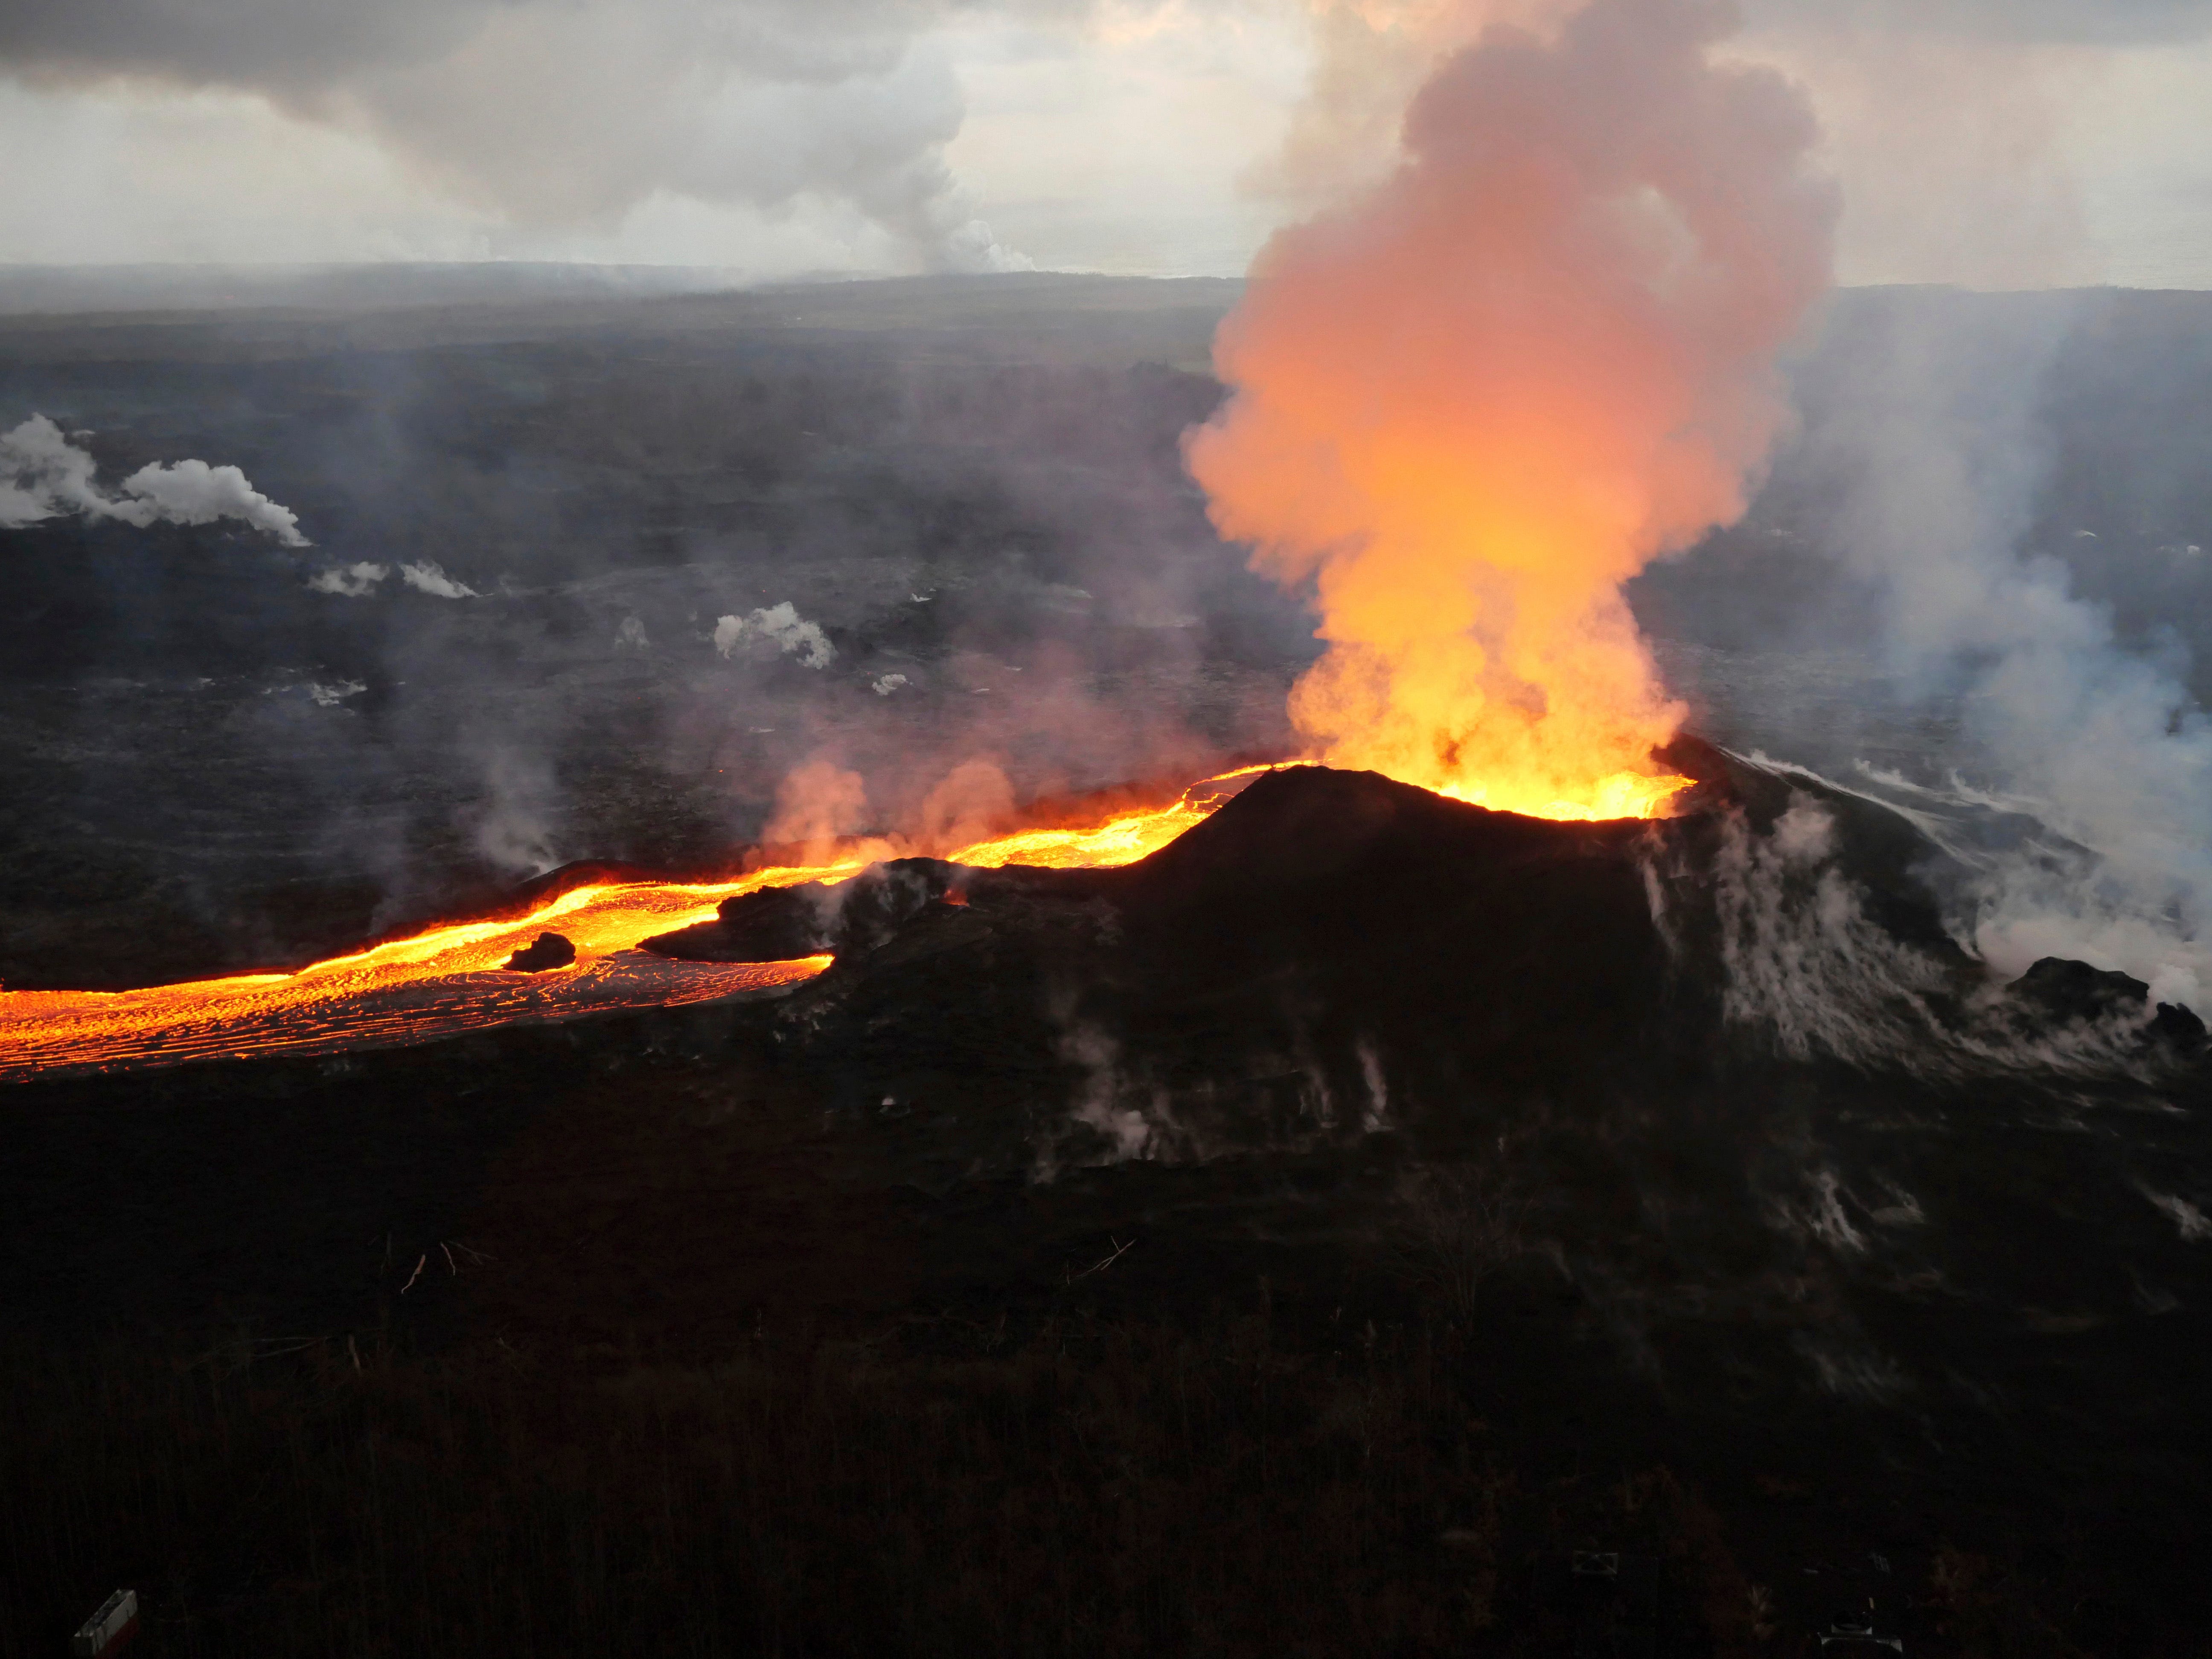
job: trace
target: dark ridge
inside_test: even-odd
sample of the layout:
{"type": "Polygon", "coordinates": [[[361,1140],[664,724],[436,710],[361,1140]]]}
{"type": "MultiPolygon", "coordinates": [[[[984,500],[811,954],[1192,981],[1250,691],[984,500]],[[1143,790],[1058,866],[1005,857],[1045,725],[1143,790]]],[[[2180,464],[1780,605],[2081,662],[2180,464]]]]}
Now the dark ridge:
{"type": "MultiPolygon", "coordinates": [[[[2054,957],[2040,958],[2006,989],[2054,1023],[2140,1023],[2149,1003],[2149,985],[2118,970],[2098,970],[2087,963],[2054,957]]],[[[2207,1035],[2204,1022],[2187,1006],[2160,1002],[2143,1027],[2144,1041],[2192,1055],[2206,1047],[2207,1035]]]]}
{"type": "Polygon", "coordinates": [[[2059,1019],[2094,1020],[2139,1015],[2147,1004],[2148,986],[2119,971],[2100,971],[2085,963],[2054,957],[2040,958],[2008,988],[2014,994],[2059,1019]]]}
{"type": "Polygon", "coordinates": [[[1472,806],[1375,774],[1307,766],[1267,773],[1205,821],[1136,866],[1148,890],[1165,902],[1283,886],[1310,888],[1358,867],[1371,880],[1370,865],[1455,856],[1487,863],[1578,848],[1611,848],[1642,833],[1641,820],[1590,824],[1558,823],[1472,806]]]}
{"type": "Polygon", "coordinates": [[[647,939],[639,948],[673,959],[720,962],[784,961],[827,951],[846,954],[875,948],[920,910],[943,899],[961,878],[980,874],[934,859],[908,858],[873,864],[843,883],[808,882],[733,896],[720,903],[717,921],[647,939]]]}
{"type": "Polygon", "coordinates": [[[533,943],[514,952],[504,965],[506,971],[536,973],[568,967],[574,963],[577,955],[574,943],[562,935],[550,931],[541,933],[533,943]]]}

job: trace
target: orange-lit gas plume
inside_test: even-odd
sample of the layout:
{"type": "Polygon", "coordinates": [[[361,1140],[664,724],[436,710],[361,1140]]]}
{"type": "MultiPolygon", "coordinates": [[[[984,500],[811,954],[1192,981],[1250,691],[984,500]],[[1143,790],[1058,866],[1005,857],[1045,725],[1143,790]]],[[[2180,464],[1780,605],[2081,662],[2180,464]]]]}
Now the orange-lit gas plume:
{"type": "MultiPolygon", "coordinates": [[[[633,948],[650,936],[713,920],[722,900],[769,886],[845,880],[897,848],[869,842],[811,848],[818,862],[757,869],[733,880],[701,883],[634,882],[579,886],[518,918],[455,923],[284,974],[257,974],[123,992],[0,992],[0,1083],[52,1071],[94,1070],[246,1054],[325,1053],[400,1044],[518,1023],[634,1008],[678,1006],[789,985],[821,973],[832,960],[826,955],[781,963],[726,964],[668,961],[633,948]],[[537,975],[502,970],[510,956],[550,929],[576,945],[574,967],[537,975]]],[[[1015,830],[957,847],[945,856],[969,866],[1110,867],[1137,861],[1202,820],[1247,777],[1267,768],[1250,767],[1200,782],[1166,805],[1104,814],[1091,823],[1015,830]]]]}
{"type": "Polygon", "coordinates": [[[1773,72],[1713,61],[1734,15],[1720,0],[1591,0],[1547,39],[1499,26],[1441,60],[1407,111],[1399,166],[1382,183],[1271,241],[1216,342],[1214,361],[1232,398],[1187,448],[1221,532],[1254,545],[1255,566],[1289,585],[1313,582],[1327,653],[1292,692],[1291,715],[1315,756],[1499,809],[1560,818],[1650,816],[1682,785],[1651,759],[1683,714],[1660,684],[1620,589],[1647,562],[1741,515],[1747,483],[1784,421],[1775,356],[1828,283],[1834,192],[1806,163],[1816,131],[1804,100],[1773,72]]]}

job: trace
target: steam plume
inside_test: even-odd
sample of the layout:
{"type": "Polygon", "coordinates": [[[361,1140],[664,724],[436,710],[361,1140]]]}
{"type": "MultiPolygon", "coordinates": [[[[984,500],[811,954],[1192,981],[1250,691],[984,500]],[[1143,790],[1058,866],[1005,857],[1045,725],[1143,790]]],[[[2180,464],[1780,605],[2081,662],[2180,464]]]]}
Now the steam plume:
{"type": "Polygon", "coordinates": [[[867,817],[866,784],[860,774],[841,768],[827,758],[817,757],[792,770],[778,787],[775,811],[763,833],[764,841],[771,844],[791,843],[802,847],[808,862],[825,861],[837,851],[842,842],[862,827],[867,817]]]}
{"type": "Polygon", "coordinates": [[[1444,60],[1411,103],[1396,172],[1368,193],[1275,238],[1255,264],[1250,290],[1216,338],[1216,368],[1236,393],[1220,417],[1190,439],[1188,457],[1224,535],[1254,544],[1255,565],[1289,585],[1314,581],[1328,652],[1292,694],[1292,720],[1316,754],[1496,806],[1562,817],[1647,812],[1672,791],[1649,757],[1678,725],[1619,589],[1642,566],[1741,514],[1747,482],[1785,419],[1773,358],[1827,284],[1835,194],[1805,163],[1816,131],[1803,100],[1773,72],[1711,61],[1733,13],[1713,0],[1592,0],[1550,42],[1500,27],[1444,60]]]}
{"type": "Polygon", "coordinates": [[[1996,855],[1968,845],[1952,848],[1980,871],[1957,931],[1996,971],[2011,977],[2046,955],[2124,970],[2150,985],[2150,999],[2201,1006],[2212,981],[2212,721],[2191,697],[2179,645],[2160,658],[2130,653],[2117,641],[2111,615],[2075,593],[2064,566],[2027,550],[2045,450],[2033,417],[2038,385],[2069,330],[2094,320],[2077,302],[2062,312],[2012,307],[1977,325],[1956,306],[1903,309],[1887,327],[1853,337],[1853,374],[1834,410],[1807,434],[1814,463],[1842,483],[1839,547],[1849,566],[1885,596],[1885,642],[1893,665],[1922,685],[1966,690],[1961,723],[1996,781],[1933,788],[1953,805],[2027,813],[2066,839],[2036,841],[1996,855]]]}
{"type": "Polygon", "coordinates": [[[224,519],[236,519],[290,547],[307,546],[295,514],[254,489],[237,466],[211,466],[198,459],[145,465],[123,482],[119,498],[104,494],[94,481],[95,462],[88,452],[73,444],[49,417],[35,415],[0,436],[0,527],[15,527],[73,513],[94,519],[111,519],[144,527],[159,521],[201,526],[224,519]]]}
{"type": "Polygon", "coordinates": [[[483,597],[481,593],[448,576],[439,564],[426,561],[419,563],[404,563],[400,566],[400,574],[406,586],[434,597],[454,599],[483,597]]]}
{"type": "Polygon", "coordinates": [[[310,578],[307,585],[310,591],[344,597],[356,598],[366,596],[391,574],[390,567],[369,562],[358,562],[349,566],[334,566],[327,568],[310,578]]]}
{"type": "Polygon", "coordinates": [[[771,641],[783,654],[796,654],[804,666],[823,669],[836,659],[836,649],[818,625],[800,618],[792,603],[787,600],[771,607],[757,609],[744,617],[727,614],[718,620],[712,639],[719,653],[726,659],[742,644],[753,639],[771,641]]]}

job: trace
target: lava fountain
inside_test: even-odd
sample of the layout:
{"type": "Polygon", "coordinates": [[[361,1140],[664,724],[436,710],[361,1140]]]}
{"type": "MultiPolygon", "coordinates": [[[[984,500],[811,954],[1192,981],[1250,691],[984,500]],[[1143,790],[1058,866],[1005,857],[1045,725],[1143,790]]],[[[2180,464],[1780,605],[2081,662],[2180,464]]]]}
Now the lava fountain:
{"type": "Polygon", "coordinates": [[[1713,0],[1592,0],[1548,38],[1497,27],[1442,60],[1408,107],[1397,169],[1375,187],[1272,240],[1215,342],[1215,368],[1232,397],[1186,447],[1222,534],[1253,545],[1255,567],[1292,586],[1311,582],[1327,652],[1294,690],[1291,714],[1316,759],[1383,774],[1479,805],[1559,819],[1651,816],[1685,783],[1653,761],[1685,712],[1663,690],[1620,590],[1648,562],[1741,515],[1747,483],[1786,420],[1776,355],[1828,284],[1834,191],[1806,165],[1816,129],[1802,97],[1772,71],[1715,62],[1733,9],[1713,0]]]}

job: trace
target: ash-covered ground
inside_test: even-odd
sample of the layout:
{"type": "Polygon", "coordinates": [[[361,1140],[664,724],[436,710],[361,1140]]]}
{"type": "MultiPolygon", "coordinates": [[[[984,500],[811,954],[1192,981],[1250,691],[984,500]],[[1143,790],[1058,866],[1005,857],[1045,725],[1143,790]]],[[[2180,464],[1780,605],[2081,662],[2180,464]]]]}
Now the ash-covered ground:
{"type": "MultiPolygon", "coordinates": [[[[788,996],[322,1060],[226,1063],[8,1089],[0,1297],[18,1432],[0,1446],[1,1653],[43,1651],[118,1581],[141,1589],[157,1651],[269,1651],[1809,1653],[1851,1613],[1914,1654],[2181,1655],[2202,1650],[2212,1089],[2177,899],[2160,981],[1996,955],[2136,917],[2124,867],[2015,787],[2017,683],[1980,672],[2008,643],[1920,608],[1967,650],[1948,674],[1905,651],[1875,547],[1910,509],[2008,544],[2103,618],[2096,648],[2185,686],[2212,511],[2181,409],[2211,383],[2185,298],[1848,294],[1796,368],[1803,423],[1745,524],[1644,578],[1632,595],[1694,721],[1692,809],[1660,825],[1555,825],[1482,813],[1366,775],[1269,774],[1167,851],[1121,872],[983,872],[909,863],[845,895],[753,903],[726,938],[832,945],[837,965],[788,996]],[[1875,444],[1903,412],[1964,434],[1942,479],[1875,444]],[[2027,914],[2015,869],[2102,881],[2105,912],[2027,914]]],[[[584,856],[683,867],[759,836],[792,766],[825,755],[866,780],[866,827],[910,826],[953,769],[987,757],[1018,795],[1158,776],[1283,745],[1282,693],[1314,651],[1304,613],[1211,536],[1176,443],[1216,399],[1203,352],[1228,286],[1038,278],[692,298],[8,322],[0,397],[81,433],[106,478],[186,454],[240,468],[314,543],[294,549],[238,527],[51,522],[5,532],[6,983],[117,984],[315,954],[584,856]]],[[[2031,684],[2091,684],[2083,656],[2051,653],[2031,684]]]]}

